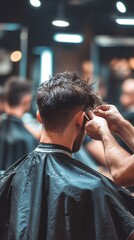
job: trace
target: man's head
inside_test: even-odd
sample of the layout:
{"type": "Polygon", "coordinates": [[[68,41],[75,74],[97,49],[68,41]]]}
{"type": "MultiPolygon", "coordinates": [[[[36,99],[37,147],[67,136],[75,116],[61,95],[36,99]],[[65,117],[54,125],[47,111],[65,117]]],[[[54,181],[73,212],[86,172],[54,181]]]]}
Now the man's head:
{"type": "Polygon", "coordinates": [[[123,107],[127,108],[133,106],[134,106],[134,79],[132,78],[128,78],[130,79],[126,79],[123,83],[122,85],[121,92],[120,101],[123,107]]]}
{"type": "Polygon", "coordinates": [[[96,96],[91,87],[84,81],[79,78],[76,74],[72,73],[65,72],[56,75],[56,76],[51,78],[43,83],[39,88],[37,95],[37,103],[41,119],[46,131],[57,132],[64,132],[68,125],[74,122],[78,124],[76,124],[77,131],[77,135],[74,144],[77,145],[77,139],[79,143],[80,141],[79,148],[85,131],[84,128],[84,112],[87,107],[93,108],[97,105],[101,103],[100,98],[96,96]],[[79,119],[81,115],[81,120],[79,119]]]}
{"type": "Polygon", "coordinates": [[[30,109],[32,96],[31,91],[31,83],[27,80],[23,80],[18,77],[14,76],[16,77],[11,77],[11,78],[7,80],[7,82],[5,86],[6,92],[6,96],[7,102],[10,107],[10,108],[14,108],[20,106],[22,106],[24,110],[24,112],[29,110],[30,109]]]}

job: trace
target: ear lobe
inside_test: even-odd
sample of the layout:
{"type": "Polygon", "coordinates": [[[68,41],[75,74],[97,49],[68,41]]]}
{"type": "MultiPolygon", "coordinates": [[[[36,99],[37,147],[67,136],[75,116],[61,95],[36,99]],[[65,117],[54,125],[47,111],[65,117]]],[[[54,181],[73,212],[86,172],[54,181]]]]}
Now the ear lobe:
{"type": "Polygon", "coordinates": [[[77,123],[80,127],[81,126],[83,125],[84,115],[85,113],[83,111],[81,114],[80,112],[78,116],[77,114],[77,123]]]}
{"type": "Polygon", "coordinates": [[[41,117],[39,111],[37,111],[36,116],[39,122],[42,124],[42,122],[41,117]]]}

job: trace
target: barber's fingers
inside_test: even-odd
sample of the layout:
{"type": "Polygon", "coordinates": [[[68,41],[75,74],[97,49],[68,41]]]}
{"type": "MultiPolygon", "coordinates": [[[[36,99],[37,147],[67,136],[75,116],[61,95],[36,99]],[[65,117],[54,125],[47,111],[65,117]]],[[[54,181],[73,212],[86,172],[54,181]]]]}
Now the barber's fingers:
{"type": "Polygon", "coordinates": [[[103,104],[105,105],[101,105],[97,107],[96,106],[96,110],[101,110],[106,111],[110,110],[113,106],[114,105],[107,104],[103,104]]]}
{"type": "Polygon", "coordinates": [[[100,109],[97,109],[93,110],[93,111],[95,115],[100,116],[105,118],[106,114],[106,111],[104,111],[100,109]]]}
{"type": "Polygon", "coordinates": [[[94,111],[89,111],[88,114],[89,118],[92,120],[95,116],[96,115],[92,112],[94,111]]]}
{"type": "Polygon", "coordinates": [[[114,106],[107,104],[103,105],[101,105],[95,108],[97,109],[94,109],[94,114],[97,115],[98,115],[105,118],[107,111],[108,111],[114,106]]]}

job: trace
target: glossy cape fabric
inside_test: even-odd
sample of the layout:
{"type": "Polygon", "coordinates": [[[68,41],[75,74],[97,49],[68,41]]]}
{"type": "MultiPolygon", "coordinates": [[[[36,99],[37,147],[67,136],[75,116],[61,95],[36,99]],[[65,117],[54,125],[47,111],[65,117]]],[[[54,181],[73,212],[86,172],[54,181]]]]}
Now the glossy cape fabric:
{"type": "Polygon", "coordinates": [[[125,189],[117,187],[109,180],[90,168],[70,157],[70,153],[68,149],[59,145],[43,144],[40,143],[37,149],[20,160],[7,170],[0,180],[0,239],[5,240],[126,240],[130,234],[134,231],[134,200],[125,189]]]}
{"type": "Polygon", "coordinates": [[[8,115],[4,114],[2,120],[0,124],[0,170],[5,170],[9,167],[16,161],[20,158],[24,156],[26,154],[32,151],[38,145],[38,141],[33,136],[24,126],[22,120],[12,115],[8,115]]]}

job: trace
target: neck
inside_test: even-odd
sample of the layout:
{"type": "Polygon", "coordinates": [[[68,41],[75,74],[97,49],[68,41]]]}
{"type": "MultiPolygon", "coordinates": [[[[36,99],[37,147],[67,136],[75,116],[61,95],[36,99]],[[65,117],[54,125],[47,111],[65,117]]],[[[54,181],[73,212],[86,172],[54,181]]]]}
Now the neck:
{"type": "Polygon", "coordinates": [[[71,150],[72,150],[74,139],[73,134],[74,136],[73,131],[71,131],[65,130],[64,132],[60,133],[55,132],[47,131],[44,129],[43,129],[41,137],[40,142],[45,143],[56,144],[61,145],[71,150]]]}
{"type": "Polygon", "coordinates": [[[21,118],[24,112],[21,106],[14,107],[10,107],[8,104],[6,107],[6,113],[9,115],[13,115],[19,118],[21,118]]]}

